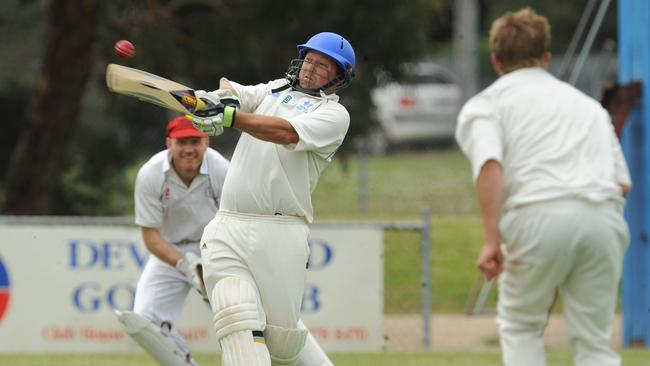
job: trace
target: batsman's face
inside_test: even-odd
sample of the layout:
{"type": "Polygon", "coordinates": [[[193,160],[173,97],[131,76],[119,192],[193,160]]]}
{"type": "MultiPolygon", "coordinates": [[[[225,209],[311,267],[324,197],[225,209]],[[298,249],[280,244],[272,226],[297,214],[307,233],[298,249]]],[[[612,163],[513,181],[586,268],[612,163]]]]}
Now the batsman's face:
{"type": "Polygon", "coordinates": [[[308,51],[305,56],[299,74],[300,87],[307,89],[316,89],[321,87],[327,83],[335,77],[337,73],[337,67],[335,63],[331,58],[319,52],[313,51],[308,51]]]}
{"type": "Polygon", "coordinates": [[[179,175],[185,176],[198,174],[205,152],[208,147],[208,138],[203,138],[194,137],[190,138],[167,138],[166,144],[172,155],[172,164],[179,175]]]}

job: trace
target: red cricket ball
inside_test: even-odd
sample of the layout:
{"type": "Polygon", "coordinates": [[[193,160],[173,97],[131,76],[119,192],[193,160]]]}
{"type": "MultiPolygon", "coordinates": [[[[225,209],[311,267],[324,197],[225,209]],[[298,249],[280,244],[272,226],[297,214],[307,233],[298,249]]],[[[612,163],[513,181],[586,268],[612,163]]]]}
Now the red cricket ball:
{"type": "Polygon", "coordinates": [[[126,40],[121,40],[117,42],[116,42],[114,46],[114,51],[116,55],[122,58],[130,58],[134,56],[135,54],[135,47],[130,41],[126,40]]]}

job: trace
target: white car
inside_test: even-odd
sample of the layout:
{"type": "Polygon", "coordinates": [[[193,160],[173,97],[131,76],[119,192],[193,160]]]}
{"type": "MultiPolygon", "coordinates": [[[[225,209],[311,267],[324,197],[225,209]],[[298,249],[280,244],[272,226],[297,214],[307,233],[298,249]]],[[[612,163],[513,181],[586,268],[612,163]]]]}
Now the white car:
{"type": "Polygon", "coordinates": [[[371,137],[371,149],[375,151],[386,151],[389,147],[431,143],[449,143],[453,141],[456,121],[460,106],[461,90],[453,74],[436,63],[428,62],[402,63],[401,68],[403,78],[398,81],[392,80],[382,81],[382,76],[379,77],[379,86],[373,90],[371,95],[376,111],[376,117],[380,127],[380,131],[371,137]]]}

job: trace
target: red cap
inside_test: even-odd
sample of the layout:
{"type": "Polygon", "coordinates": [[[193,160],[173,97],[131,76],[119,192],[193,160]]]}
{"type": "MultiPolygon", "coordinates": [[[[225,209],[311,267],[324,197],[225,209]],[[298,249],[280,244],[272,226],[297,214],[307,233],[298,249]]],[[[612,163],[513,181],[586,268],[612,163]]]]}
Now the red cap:
{"type": "Polygon", "coordinates": [[[181,116],[170,121],[167,126],[167,137],[176,138],[189,138],[196,137],[203,138],[209,136],[197,130],[193,125],[191,121],[184,116],[181,116]]]}

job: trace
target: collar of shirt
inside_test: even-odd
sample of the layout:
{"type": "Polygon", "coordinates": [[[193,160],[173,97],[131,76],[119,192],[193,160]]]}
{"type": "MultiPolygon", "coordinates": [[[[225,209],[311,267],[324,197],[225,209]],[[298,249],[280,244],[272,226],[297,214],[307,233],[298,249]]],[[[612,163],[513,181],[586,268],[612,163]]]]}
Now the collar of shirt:
{"type": "Polygon", "coordinates": [[[521,68],[510,72],[503,75],[499,78],[506,81],[512,79],[524,78],[528,77],[533,76],[549,75],[548,71],[544,68],[540,67],[524,67],[526,68],[521,68]]]}
{"type": "Polygon", "coordinates": [[[338,102],[339,100],[339,96],[335,93],[329,94],[325,94],[322,90],[320,93],[320,97],[324,99],[325,101],[329,101],[338,102]]]}
{"type": "MultiPolygon", "coordinates": [[[[318,96],[311,95],[300,91],[290,88],[285,92],[290,93],[299,93],[299,94],[314,98],[320,98],[324,101],[330,101],[337,102],[339,101],[339,97],[336,93],[326,94],[321,90],[318,96]]],[[[269,83],[271,89],[275,89],[284,86],[288,83],[286,79],[276,79],[269,83]]],[[[231,82],[227,80],[227,78],[226,81],[231,82]]]]}

